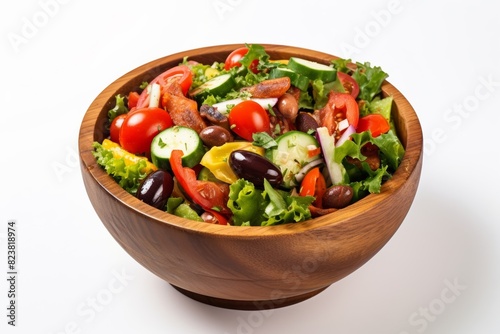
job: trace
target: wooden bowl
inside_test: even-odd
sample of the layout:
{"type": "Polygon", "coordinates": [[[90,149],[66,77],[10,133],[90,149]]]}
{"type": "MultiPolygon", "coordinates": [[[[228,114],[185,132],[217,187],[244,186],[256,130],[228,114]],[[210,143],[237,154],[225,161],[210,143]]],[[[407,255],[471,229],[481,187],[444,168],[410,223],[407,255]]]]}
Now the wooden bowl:
{"type": "MultiPolygon", "coordinates": [[[[382,185],[381,194],[373,194],[335,213],[300,223],[266,227],[249,227],[223,226],[186,220],[151,207],[126,192],[97,164],[92,154],[92,142],[104,140],[107,111],[114,105],[114,96],[118,93],[126,93],[138,87],[141,82],[150,80],[165,70],[180,63],[184,57],[204,63],[223,62],[229,53],[242,45],[223,45],[197,49],[171,55],[150,62],[135,69],[119,78],[100,93],[90,106],[83,119],[79,135],[79,148],[81,168],[85,187],[91,202],[104,225],[126,252],[147,269],[169,283],[182,293],[198,301],[225,308],[253,310],[282,307],[308,299],[356,270],[376,254],[394,234],[404,219],[411,205],[418,187],[422,164],[422,130],[416,113],[402,94],[388,82],[383,83],[383,93],[394,97],[393,117],[406,153],[400,166],[391,179],[382,185]]],[[[302,48],[277,45],[263,45],[272,59],[285,59],[296,56],[327,64],[334,56],[302,48]]]]}

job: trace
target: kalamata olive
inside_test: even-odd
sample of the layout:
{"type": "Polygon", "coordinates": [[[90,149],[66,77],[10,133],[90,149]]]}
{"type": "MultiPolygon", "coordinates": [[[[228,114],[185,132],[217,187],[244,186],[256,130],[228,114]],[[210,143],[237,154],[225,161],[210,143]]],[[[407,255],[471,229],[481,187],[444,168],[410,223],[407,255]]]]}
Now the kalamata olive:
{"type": "Polygon", "coordinates": [[[353,195],[353,191],[352,187],[343,185],[336,185],[328,188],[324,194],[322,199],[323,207],[326,208],[334,208],[338,209],[343,208],[349,205],[352,199],[353,195]]]}
{"type": "Polygon", "coordinates": [[[199,134],[202,141],[205,145],[209,147],[216,146],[220,146],[226,143],[226,142],[230,142],[234,140],[232,134],[226,129],[220,126],[214,125],[203,128],[199,134]]]}
{"type": "Polygon", "coordinates": [[[264,183],[264,179],[267,179],[272,186],[277,186],[281,184],[283,180],[283,177],[280,169],[270,161],[264,157],[256,153],[243,150],[234,150],[229,157],[229,165],[237,176],[253,183],[257,187],[262,187],[264,183]]]}
{"type": "Polygon", "coordinates": [[[307,132],[311,130],[316,130],[318,126],[318,124],[314,117],[309,113],[307,112],[299,112],[295,120],[295,125],[298,131],[307,132]]]}
{"type": "Polygon", "coordinates": [[[289,93],[285,93],[278,99],[277,106],[278,109],[285,118],[290,120],[293,122],[297,116],[298,114],[298,108],[299,108],[297,99],[291,94],[289,93]]]}
{"type": "Polygon", "coordinates": [[[163,209],[165,205],[173,190],[174,183],[172,176],[168,172],[161,170],[156,170],[148,175],[141,183],[136,194],[137,198],[150,205],[160,209],[163,209]]]}

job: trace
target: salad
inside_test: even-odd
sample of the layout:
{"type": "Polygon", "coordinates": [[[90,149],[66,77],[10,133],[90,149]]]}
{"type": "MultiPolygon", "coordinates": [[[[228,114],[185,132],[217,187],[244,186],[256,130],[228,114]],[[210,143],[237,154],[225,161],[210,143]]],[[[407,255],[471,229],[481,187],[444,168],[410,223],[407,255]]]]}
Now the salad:
{"type": "Polygon", "coordinates": [[[381,95],[381,85],[388,75],[381,68],[365,63],[352,63],[350,59],[334,59],[328,65],[297,57],[286,59],[271,59],[263,46],[253,43],[230,52],[225,61],[204,64],[188,58],[133,91],[116,95],[114,107],[108,111],[109,137],[100,142],[94,142],[94,155],[98,163],[128,192],[148,204],[175,215],[189,219],[225,225],[264,226],[299,222],[334,212],[359,200],[371,193],[379,193],[382,185],[398,168],[405,151],[397,135],[391,115],[392,97],[381,95]]]}

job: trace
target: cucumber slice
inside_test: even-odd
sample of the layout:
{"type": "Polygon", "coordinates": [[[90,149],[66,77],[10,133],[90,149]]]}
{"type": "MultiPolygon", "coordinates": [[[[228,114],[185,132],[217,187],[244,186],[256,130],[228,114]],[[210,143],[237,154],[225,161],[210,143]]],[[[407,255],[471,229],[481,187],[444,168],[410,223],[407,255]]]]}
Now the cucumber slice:
{"type": "Polygon", "coordinates": [[[324,82],[333,82],[336,78],[336,69],[327,65],[308,60],[295,57],[291,57],[288,62],[287,67],[291,70],[297,73],[305,76],[312,80],[320,79],[324,82]]]}
{"type": "Polygon", "coordinates": [[[312,161],[320,158],[320,155],[309,157],[309,152],[312,146],[319,147],[319,144],[315,137],[307,133],[300,131],[294,130],[285,133],[276,139],[277,146],[272,149],[270,156],[273,163],[280,167],[283,177],[283,186],[290,188],[299,184],[294,175],[298,174],[301,169],[312,161]]]}
{"type": "Polygon", "coordinates": [[[295,86],[296,87],[303,91],[305,91],[308,89],[310,81],[308,77],[299,74],[288,68],[280,67],[281,68],[276,68],[272,69],[269,73],[269,78],[271,79],[285,77],[289,77],[291,81],[291,85],[295,86]]]}
{"type": "Polygon", "coordinates": [[[227,73],[215,77],[204,83],[190,92],[190,96],[195,99],[198,103],[202,103],[204,99],[210,95],[224,97],[235,85],[235,81],[231,74],[227,73]]]}
{"type": "Polygon", "coordinates": [[[200,162],[205,152],[202,142],[197,132],[189,127],[179,126],[173,126],[162,131],[153,138],[151,145],[151,158],[154,165],[163,170],[171,170],[170,161],[169,163],[171,152],[175,149],[179,149],[183,151],[182,164],[187,167],[194,167],[200,162]]]}

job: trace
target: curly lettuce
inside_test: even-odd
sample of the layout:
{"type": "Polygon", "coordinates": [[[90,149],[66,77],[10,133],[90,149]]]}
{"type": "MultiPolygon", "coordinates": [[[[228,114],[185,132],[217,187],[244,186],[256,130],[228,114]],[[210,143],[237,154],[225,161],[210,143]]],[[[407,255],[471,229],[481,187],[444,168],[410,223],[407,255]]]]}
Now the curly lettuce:
{"type": "Polygon", "coordinates": [[[127,104],[127,100],[126,97],[120,94],[116,94],[118,95],[115,95],[115,106],[111,109],[108,112],[108,117],[110,122],[115,118],[120,115],[128,113],[129,111],[127,104]]]}
{"type": "Polygon", "coordinates": [[[287,192],[274,189],[267,180],[264,180],[264,190],[256,188],[253,183],[243,179],[240,179],[230,186],[228,205],[233,214],[232,218],[234,225],[243,226],[266,226],[290,223],[303,221],[312,217],[309,208],[315,197],[309,196],[302,197],[298,196],[293,196],[287,192]]]}
{"type": "Polygon", "coordinates": [[[358,97],[358,99],[365,100],[370,102],[377,96],[381,93],[381,86],[383,82],[389,75],[380,68],[381,67],[375,66],[371,66],[369,62],[362,63],[358,62],[356,64],[357,67],[352,76],[355,79],[359,86],[360,90],[358,97]]]}
{"type": "Polygon", "coordinates": [[[95,141],[93,144],[94,149],[93,154],[98,164],[104,168],[107,173],[113,177],[118,184],[128,192],[135,195],[141,182],[147,175],[146,169],[147,165],[146,160],[138,160],[136,163],[127,165],[123,158],[115,158],[112,151],[103,148],[101,144],[95,141]]]}
{"type": "Polygon", "coordinates": [[[354,201],[358,200],[369,193],[379,193],[383,182],[388,179],[400,164],[405,152],[404,147],[394,132],[391,129],[388,133],[382,134],[377,137],[373,137],[369,131],[352,134],[352,141],[347,141],[335,149],[334,158],[336,162],[341,163],[345,173],[347,173],[350,185],[354,191],[354,201]],[[368,164],[364,160],[365,158],[361,152],[361,148],[367,143],[371,143],[375,145],[379,148],[379,154],[381,161],[380,168],[374,171],[372,171],[368,164]],[[361,168],[357,168],[345,162],[346,157],[358,158],[361,162],[361,168]]]}

